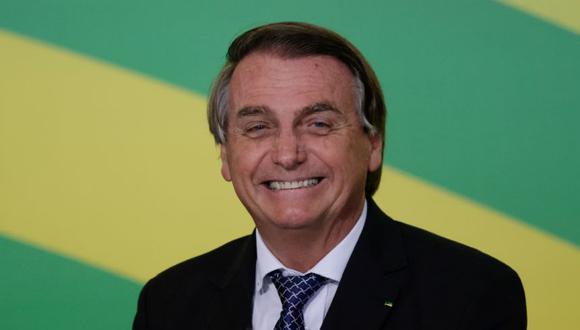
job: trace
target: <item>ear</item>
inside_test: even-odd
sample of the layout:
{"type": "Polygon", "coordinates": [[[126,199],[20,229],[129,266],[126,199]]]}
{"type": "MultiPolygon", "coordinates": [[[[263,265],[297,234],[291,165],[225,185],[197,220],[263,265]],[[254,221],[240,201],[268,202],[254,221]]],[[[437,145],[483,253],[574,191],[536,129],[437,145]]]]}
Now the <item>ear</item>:
{"type": "Polygon", "coordinates": [[[369,160],[369,164],[368,171],[373,172],[377,170],[382,164],[383,159],[382,155],[383,147],[383,142],[382,135],[378,133],[369,138],[371,146],[371,151],[369,160]]]}
{"type": "Polygon", "coordinates": [[[222,163],[221,169],[221,173],[223,177],[226,181],[231,181],[231,177],[228,160],[227,155],[227,149],[224,144],[220,144],[220,151],[221,165],[222,163]]]}

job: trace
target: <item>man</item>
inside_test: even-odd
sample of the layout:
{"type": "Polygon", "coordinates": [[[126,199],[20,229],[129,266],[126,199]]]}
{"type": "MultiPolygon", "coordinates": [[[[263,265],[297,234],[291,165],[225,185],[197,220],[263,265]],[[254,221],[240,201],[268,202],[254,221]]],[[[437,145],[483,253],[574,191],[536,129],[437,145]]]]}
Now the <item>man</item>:
{"type": "Polygon", "coordinates": [[[229,48],[226,63],[213,87],[208,110],[210,129],[221,149],[222,176],[232,182],[237,195],[255,221],[256,229],[252,235],[235,240],[215,250],[170,268],[147,283],[140,297],[133,329],[526,329],[524,292],[517,274],[506,265],[478,251],[391,219],[381,211],[371,198],[380,181],[386,111],[378,80],[367,62],[354,46],[335,33],[316,26],[300,23],[276,23],[255,28],[239,36],[229,48]]]}

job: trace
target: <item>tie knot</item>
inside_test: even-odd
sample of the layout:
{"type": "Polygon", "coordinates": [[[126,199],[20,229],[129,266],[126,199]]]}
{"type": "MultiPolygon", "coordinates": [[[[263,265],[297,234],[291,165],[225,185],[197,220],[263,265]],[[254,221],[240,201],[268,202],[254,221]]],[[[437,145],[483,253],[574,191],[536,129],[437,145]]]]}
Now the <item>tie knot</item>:
{"type": "Polygon", "coordinates": [[[282,276],[281,270],[277,270],[268,274],[277,289],[280,298],[282,303],[282,310],[278,321],[275,326],[274,330],[304,330],[304,325],[303,310],[305,305],[309,300],[323,285],[327,283],[329,279],[317,274],[311,273],[301,276],[282,276]]]}
{"type": "Polygon", "coordinates": [[[281,270],[277,270],[270,273],[269,276],[277,289],[279,295],[284,309],[293,309],[295,308],[301,310],[308,301],[322,286],[328,282],[328,279],[317,274],[311,273],[301,276],[283,276],[281,270]]]}

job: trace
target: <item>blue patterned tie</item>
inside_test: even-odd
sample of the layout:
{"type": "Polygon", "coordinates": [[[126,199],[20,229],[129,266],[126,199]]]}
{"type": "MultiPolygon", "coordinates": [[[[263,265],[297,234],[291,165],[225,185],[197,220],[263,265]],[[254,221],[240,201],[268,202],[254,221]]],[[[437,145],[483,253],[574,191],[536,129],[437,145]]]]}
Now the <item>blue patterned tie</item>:
{"type": "Polygon", "coordinates": [[[312,273],[307,274],[303,276],[282,276],[281,270],[277,270],[270,273],[269,276],[277,289],[282,303],[282,310],[280,317],[273,330],[304,330],[304,321],[303,310],[305,305],[308,301],[322,286],[328,282],[328,279],[319,275],[312,273]]]}

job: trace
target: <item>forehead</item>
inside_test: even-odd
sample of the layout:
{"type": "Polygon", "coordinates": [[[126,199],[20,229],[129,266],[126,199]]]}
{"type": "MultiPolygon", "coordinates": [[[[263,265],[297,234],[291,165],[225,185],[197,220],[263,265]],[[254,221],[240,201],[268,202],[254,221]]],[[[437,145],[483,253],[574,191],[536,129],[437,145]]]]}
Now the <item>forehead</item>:
{"type": "Polygon", "coordinates": [[[250,106],[265,106],[272,109],[287,110],[296,109],[316,103],[323,102],[328,102],[338,105],[339,109],[345,111],[353,107],[355,98],[354,85],[354,76],[345,64],[330,56],[313,56],[294,58],[283,58],[276,55],[265,53],[256,53],[249,55],[240,62],[234,71],[230,85],[229,102],[231,111],[238,111],[242,108],[250,106]]]}

